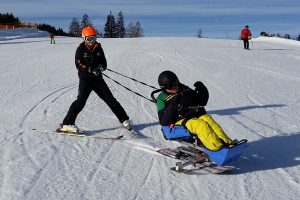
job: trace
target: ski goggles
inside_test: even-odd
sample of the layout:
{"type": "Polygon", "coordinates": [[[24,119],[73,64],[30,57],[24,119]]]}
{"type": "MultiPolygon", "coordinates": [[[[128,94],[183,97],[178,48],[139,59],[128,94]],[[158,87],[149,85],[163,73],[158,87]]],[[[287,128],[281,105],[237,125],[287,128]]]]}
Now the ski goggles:
{"type": "Polygon", "coordinates": [[[88,36],[90,37],[86,37],[85,40],[87,42],[95,42],[97,40],[97,36],[88,36]]]}

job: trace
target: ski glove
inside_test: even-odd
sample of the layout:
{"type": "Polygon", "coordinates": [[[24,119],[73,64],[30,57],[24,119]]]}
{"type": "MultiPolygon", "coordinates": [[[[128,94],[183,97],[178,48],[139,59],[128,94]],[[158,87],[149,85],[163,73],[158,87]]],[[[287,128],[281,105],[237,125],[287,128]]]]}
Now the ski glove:
{"type": "Polygon", "coordinates": [[[93,67],[91,66],[87,66],[87,68],[86,66],[87,72],[92,73],[93,73],[93,67]]]}
{"type": "Polygon", "coordinates": [[[203,83],[200,81],[198,81],[194,83],[195,89],[195,91],[200,91],[205,87],[203,83]]]}
{"type": "Polygon", "coordinates": [[[99,68],[94,68],[91,66],[87,66],[86,69],[86,71],[96,76],[98,76],[101,71],[99,68]]]}
{"type": "Polygon", "coordinates": [[[106,68],[103,64],[99,64],[98,67],[100,70],[102,72],[106,70],[106,68]]]}
{"type": "Polygon", "coordinates": [[[201,106],[206,106],[209,98],[209,94],[208,90],[204,84],[200,81],[196,81],[198,82],[195,82],[194,87],[195,85],[195,90],[200,96],[200,102],[199,102],[201,106]]]}
{"type": "Polygon", "coordinates": [[[92,73],[96,76],[97,76],[106,69],[104,66],[105,65],[99,64],[95,69],[94,68],[92,73]]]}

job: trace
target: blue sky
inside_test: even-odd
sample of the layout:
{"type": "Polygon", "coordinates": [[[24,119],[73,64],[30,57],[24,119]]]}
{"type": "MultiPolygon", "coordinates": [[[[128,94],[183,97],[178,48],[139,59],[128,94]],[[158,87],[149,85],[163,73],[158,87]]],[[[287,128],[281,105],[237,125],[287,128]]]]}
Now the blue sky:
{"type": "Polygon", "coordinates": [[[245,25],[249,25],[254,36],[258,36],[261,31],[284,34],[287,33],[293,36],[298,36],[300,33],[300,0],[253,0],[249,1],[233,0],[126,0],[92,0],[88,1],[80,0],[52,0],[48,1],[40,0],[0,0],[0,13],[11,12],[24,21],[42,23],[47,23],[56,27],[60,27],[67,31],[73,17],[81,19],[84,13],[88,14],[90,18],[99,31],[103,31],[103,27],[110,10],[116,16],[119,11],[122,11],[125,17],[125,23],[140,21],[144,30],[145,36],[166,37],[164,36],[179,37],[194,37],[200,27],[204,36],[212,38],[225,38],[238,39],[241,28],[245,25]]]}

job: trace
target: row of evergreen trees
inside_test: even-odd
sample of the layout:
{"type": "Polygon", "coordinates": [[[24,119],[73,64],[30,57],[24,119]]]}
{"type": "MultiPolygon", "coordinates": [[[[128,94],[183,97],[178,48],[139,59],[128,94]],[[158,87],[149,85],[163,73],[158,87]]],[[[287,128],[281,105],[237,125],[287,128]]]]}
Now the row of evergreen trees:
{"type": "MultiPolygon", "coordinates": [[[[107,18],[103,32],[97,31],[99,37],[112,38],[138,37],[143,37],[143,29],[140,22],[138,21],[134,23],[131,21],[125,29],[125,22],[124,17],[122,12],[120,11],[118,15],[116,20],[114,16],[111,11],[107,18]]],[[[77,18],[73,18],[73,19],[69,27],[69,31],[67,34],[63,29],[59,28],[58,29],[50,25],[45,23],[36,25],[39,30],[46,31],[55,35],[64,36],[81,37],[81,31],[83,27],[89,26],[93,26],[92,22],[87,14],[84,14],[80,23],[77,18]]],[[[0,24],[16,23],[20,23],[20,20],[11,13],[1,14],[0,12],[0,24]]]]}
{"type": "Polygon", "coordinates": [[[46,31],[49,33],[51,33],[55,35],[62,36],[69,36],[69,34],[64,31],[64,30],[60,28],[56,29],[55,27],[48,24],[42,23],[44,24],[38,24],[37,27],[39,30],[46,31]]]}
{"type": "MultiPolygon", "coordinates": [[[[110,10],[110,14],[107,17],[103,32],[99,32],[97,29],[98,35],[99,37],[110,38],[120,38],[131,37],[129,38],[136,37],[143,37],[143,29],[140,22],[139,21],[135,22],[136,23],[130,22],[127,27],[126,29],[125,26],[125,22],[123,13],[120,11],[117,16],[117,20],[115,18],[111,11],[110,10]]],[[[84,27],[89,26],[93,26],[92,22],[87,14],[84,14],[80,23],[77,18],[73,18],[71,23],[69,27],[69,35],[75,37],[81,37],[81,31],[84,27]]]]}
{"type": "Polygon", "coordinates": [[[299,33],[298,37],[291,37],[290,34],[285,34],[283,35],[279,33],[268,33],[264,31],[260,33],[261,36],[272,37],[277,37],[289,39],[292,39],[300,41],[300,35],[299,33]]]}
{"type": "MultiPolygon", "coordinates": [[[[69,34],[65,32],[61,28],[57,29],[53,26],[46,24],[37,24],[37,28],[40,30],[46,31],[55,35],[67,36],[69,34]]],[[[0,24],[12,24],[21,23],[21,22],[18,17],[15,17],[12,13],[8,13],[4,14],[0,13],[0,24]]]]}
{"type": "MultiPolygon", "coordinates": [[[[143,37],[143,29],[139,21],[135,22],[136,23],[130,22],[125,29],[125,22],[124,17],[122,12],[120,10],[116,20],[112,12],[107,16],[107,20],[104,29],[104,33],[98,31],[98,34],[100,37],[111,38],[138,37],[143,37]]],[[[41,30],[46,31],[55,35],[77,37],[81,37],[81,31],[83,27],[89,26],[93,26],[92,22],[87,14],[84,14],[80,23],[77,18],[73,18],[73,19],[69,27],[69,32],[67,33],[60,28],[56,29],[55,27],[45,23],[36,25],[40,31],[41,30]]],[[[18,17],[16,17],[11,13],[0,13],[0,24],[21,23],[18,17]]],[[[264,31],[260,33],[263,36],[272,37],[276,36],[288,39],[294,39],[300,41],[300,34],[296,37],[292,37],[288,34],[282,35],[278,33],[272,33],[270,34],[264,31]]],[[[197,33],[196,36],[200,38],[203,37],[202,29],[200,28],[197,33]]]]}
{"type": "Polygon", "coordinates": [[[20,22],[19,18],[14,16],[12,13],[8,13],[4,14],[0,13],[0,23],[6,24],[15,23],[20,23],[20,22]]]}

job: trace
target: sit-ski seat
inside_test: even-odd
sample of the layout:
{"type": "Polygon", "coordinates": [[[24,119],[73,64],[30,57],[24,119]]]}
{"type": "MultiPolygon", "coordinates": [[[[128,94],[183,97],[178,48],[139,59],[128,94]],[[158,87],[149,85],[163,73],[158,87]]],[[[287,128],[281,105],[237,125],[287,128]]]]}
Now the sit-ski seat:
{"type": "MultiPolygon", "coordinates": [[[[215,151],[210,150],[202,146],[200,147],[197,146],[198,150],[199,148],[206,153],[213,162],[219,166],[225,165],[238,159],[244,151],[247,142],[246,138],[235,143],[234,146],[230,147],[225,147],[219,150],[215,151]]],[[[176,126],[175,124],[175,126],[171,128],[168,126],[162,126],[162,130],[164,137],[168,140],[177,140],[184,141],[192,143],[194,139],[192,135],[187,129],[182,126],[176,126]]]]}
{"type": "Polygon", "coordinates": [[[183,140],[188,141],[192,139],[193,137],[187,129],[182,126],[178,126],[176,125],[171,128],[168,126],[162,126],[162,128],[163,136],[168,140],[183,140]]]}

